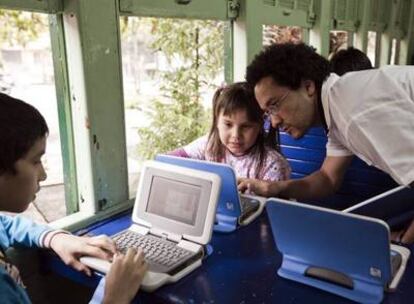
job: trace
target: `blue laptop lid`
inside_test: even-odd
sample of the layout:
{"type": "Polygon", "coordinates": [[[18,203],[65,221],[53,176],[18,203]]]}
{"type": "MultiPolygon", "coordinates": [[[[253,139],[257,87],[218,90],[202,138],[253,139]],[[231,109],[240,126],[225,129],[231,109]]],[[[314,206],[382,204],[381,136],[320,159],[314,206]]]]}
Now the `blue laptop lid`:
{"type": "MultiPolygon", "coordinates": [[[[303,270],[308,265],[329,269],[346,275],[359,282],[365,282],[372,285],[381,285],[381,290],[391,280],[391,269],[389,235],[389,230],[385,223],[379,220],[340,212],[332,210],[279,199],[270,198],[267,202],[266,208],[277,248],[283,255],[283,259],[291,261],[284,266],[289,264],[304,265],[303,270]]],[[[279,274],[283,276],[280,269],[279,274]]]]}
{"type": "Polygon", "coordinates": [[[234,171],[230,166],[225,164],[192,159],[160,154],[155,157],[155,161],[158,161],[176,165],[205,171],[212,172],[220,176],[222,181],[221,191],[217,208],[217,213],[237,218],[241,215],[239,196],[237,186],[236,177],[234,171]]]}
{"type": "Polygon", "coordinates": [[[414,216],[414,188],[411,188],[403,186],[399,186],[389,190],[348,208],[342,211],[351,213],[358,214],[381,219],[387,222],[390,227],[399,227],[397,226],[411,221],[414,216]]]}

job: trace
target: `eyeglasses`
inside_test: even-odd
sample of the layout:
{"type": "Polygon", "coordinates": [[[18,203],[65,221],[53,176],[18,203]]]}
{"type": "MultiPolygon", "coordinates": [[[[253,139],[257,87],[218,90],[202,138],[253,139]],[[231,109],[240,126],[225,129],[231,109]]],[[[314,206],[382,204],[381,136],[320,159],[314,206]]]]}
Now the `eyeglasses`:
{"type": "Polygon", "coordinates": [[[280,110],[281,105],[284,100],[288,97],[291,91],[289,90],[284,94],[277,100],[269,105],[268,106],[264,113],[265,117],[267,117],[273,115],[277,115],[280,110]]]}

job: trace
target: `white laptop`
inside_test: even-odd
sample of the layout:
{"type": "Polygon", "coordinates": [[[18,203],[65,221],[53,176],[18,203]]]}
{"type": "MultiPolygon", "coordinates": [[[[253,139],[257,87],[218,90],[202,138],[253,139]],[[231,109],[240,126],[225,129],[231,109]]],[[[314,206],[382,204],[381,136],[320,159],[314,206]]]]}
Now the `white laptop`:
{"type": "MultiPolygon", "coordinates": [[[[214,222],[217,203],[220,192],[221,180],[219,176],[215,174],[153,161],[147,161],[144,165],[141,175],[132,216],[132,225],[127,229],[112,236],[121,252],[125,251],[130,247],[139,247],[143,249],[149,267],[141,285],[142,289],[146,291],[152,291],[165,284],[177,281],[201,265],[206,253],[205,246],[210,241],[214,222]]],[[[82,257],[81,262],[100,272],[105,273],[109,271],[110,265],[108,261],[90,257],[82,257]]]]}

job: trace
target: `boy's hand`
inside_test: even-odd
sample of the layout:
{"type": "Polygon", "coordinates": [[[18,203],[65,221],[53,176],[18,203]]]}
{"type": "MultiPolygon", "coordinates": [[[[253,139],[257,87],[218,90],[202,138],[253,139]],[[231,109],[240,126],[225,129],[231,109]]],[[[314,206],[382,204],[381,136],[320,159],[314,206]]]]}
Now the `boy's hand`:
{"type": "Polygon", "coordinates": [[[138,291],[139,288],[147,269],[147,264],[145,261],[143,252],[139,249],[137,252],[135,249],[129,248],[125,255],[119,254],[115,254],[113,260],[112,265],[106,277],[104,296],[103,303],[107,304],[110,303],[118,303],[116,304],[130,303],[138,291]]]}
{"type": "Polygon", "coordinates": [[[278,187],[278,183],[277,182],[273,182],[255,179],[242,178],[238,178],[237,180],[238,186],[238,190],[243,193],[249,194],[253,194],[266,197],[275,196],[281,191],[280,187],[278,187]]]}
{"type": "Polygon", "coordinates": [[[91,275],[91,270],[85,265],[80,262],[79,258],[86,255],[103,259],[110,260],[115,253],[117,252],[115,242],[108,237],[103,235],[92,237],[81,237],[70,234],[56,234],[51,241],[50,246],[58,255],[62,259],[66,265],[69,265],[75,269],[84,273],[89,276],[91,275]]]}

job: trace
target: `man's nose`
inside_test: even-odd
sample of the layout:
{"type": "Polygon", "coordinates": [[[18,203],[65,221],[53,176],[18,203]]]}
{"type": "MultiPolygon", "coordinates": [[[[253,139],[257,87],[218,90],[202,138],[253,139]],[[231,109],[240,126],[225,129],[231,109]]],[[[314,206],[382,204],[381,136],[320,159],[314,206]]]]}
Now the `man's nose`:
{"type": "Polygon", "coordinates": [[[271,121],[272,127],[276,129],[282,122],[282,119],[277,115],[271,115],[271,121]]]}

